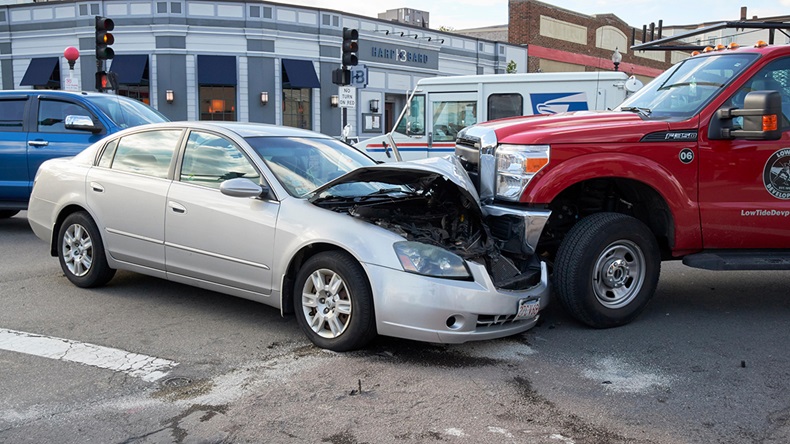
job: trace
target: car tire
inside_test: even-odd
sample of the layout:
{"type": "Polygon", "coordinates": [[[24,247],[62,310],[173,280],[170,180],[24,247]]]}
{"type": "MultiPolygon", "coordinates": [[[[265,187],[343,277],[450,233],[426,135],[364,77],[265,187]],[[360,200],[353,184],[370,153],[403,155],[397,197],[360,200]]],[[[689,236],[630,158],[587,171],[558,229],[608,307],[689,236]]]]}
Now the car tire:
{"type": "Polygon", "coordinates": [[[19,213],[19,210],[0,210],[0,219],[5,219],[10,218],[19,213]]]}
{"type": "Polygon", "coordinates": [[[617,213],[597,213],[583,219],[572,228],[562,242],[556,256],[553,275],[554,290],[566,311],[577,320],[594,328],[607,328],[627,324],[639,315],[654,294],[660,272],[660,252],[654,235],[644,223],[632,217],[617,213]]]}
{"type": "Polygon", "coordinates": [[[375,318],[372,295],[368,279],[361,266],[352,256],[340,251],[328,251],[317,254],[306,261],[297,274],[294,289],[294,305],[299,326],[316,346],[334,351],[341,352],[362,348],[376,337],[375,318]]]}
{"type": "Polygon", "coordinates": [[[67,278],[78,287],[89,288],[103,286],[114,276],[115,270],[110,268],[106,260],[105,252],[102,240],[95,223],[87,213],[79,212],[69,215],[64,221],[59,230],[57,241],[57,248],[60,265],[67,278]]]}

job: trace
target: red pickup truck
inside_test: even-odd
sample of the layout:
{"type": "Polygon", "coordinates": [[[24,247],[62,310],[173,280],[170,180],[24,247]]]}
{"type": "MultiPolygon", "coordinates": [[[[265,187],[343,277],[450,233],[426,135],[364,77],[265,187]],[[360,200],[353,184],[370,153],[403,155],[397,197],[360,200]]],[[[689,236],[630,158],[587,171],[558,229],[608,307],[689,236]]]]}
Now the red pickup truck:
{"type": "Polygon", "coordinates": [[[790,45],[772,46],[761,43],[749,48],[708,50],[676,64],[612,111],[568,113],[548,116],[541,115],[500,120],[472,126],[459,133],[454,152],[477,185],[482,202],[528,209],[532,217],[525,227],[528,250],[553,264],[554,293],[567,311],[579,321],[600,329],[631,322],[650,300],[656,288],[662,260],[682,259],[687,266],[716,270],[790,270],[790,56],[790,45]]]}

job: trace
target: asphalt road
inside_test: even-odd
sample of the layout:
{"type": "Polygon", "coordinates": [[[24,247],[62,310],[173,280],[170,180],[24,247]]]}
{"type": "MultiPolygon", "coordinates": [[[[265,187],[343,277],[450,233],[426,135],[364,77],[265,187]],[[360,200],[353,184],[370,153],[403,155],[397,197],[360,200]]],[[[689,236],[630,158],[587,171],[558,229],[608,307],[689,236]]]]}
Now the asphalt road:
{"type": "Polygon", "coordinates": [[[0,443],[58,443],[325,442],[334,444],[436,442],[521,443],[790,443],[790,363],[787,358],[790,340],[790,272],[709,272],[686,268],[677,263],[665,263],[657,294],[642,316],[626,327],[595,331],[577,324],[553,303],[538,326],[527,333],[501,340],[447,347],[381,337],[365,351],[341,354],[315,349],[299,331],[294,318],[281,318],[278,311],[255,303],[131,273],[119,272],[105,289],[82,290],[69,283],[45,245],[32,234],[23,213],[9,220],[0,220],[0,329],[78,341],[175,361],[168,375],[152,382],[123,372],[0,349],[0,443]]]}

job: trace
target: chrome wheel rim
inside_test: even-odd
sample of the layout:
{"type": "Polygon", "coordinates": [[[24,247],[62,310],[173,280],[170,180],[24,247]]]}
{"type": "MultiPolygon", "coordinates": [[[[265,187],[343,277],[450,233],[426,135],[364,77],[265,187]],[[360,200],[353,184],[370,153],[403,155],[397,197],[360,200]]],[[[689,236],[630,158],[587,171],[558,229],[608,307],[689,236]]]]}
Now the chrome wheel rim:
{"type": "Polygon", "coordinates": [[[93,258],[93,251],[92,240],[88,232],[82,225],[76,224],[72,224],[65,231],[62,241],[62,253],[64,262],[70,273],[78,277],[84,276],[90,271],[93,258]]]}
{"type": "Polygon", "coordinates": [[[644,256],[640,248],[633,242],[626,240],[620,240],[607,246],[596,262],[593,270],[592,285],[596,298],[600,304],[609,309],[619,309],[631,303],[638,294],[644,282],[646,273],[646,265],[644,256]]]}
{"type": "Polygon", "coordinates": [[[338,337],[347,329],[351,319],[352,309],[352,298],[341,276],[332,270],[326,269],[318,269],[312,273],[305,283],[302,290],[302,306],[304,317],[312,330],[321,337],[330,339],[338,337]]]}

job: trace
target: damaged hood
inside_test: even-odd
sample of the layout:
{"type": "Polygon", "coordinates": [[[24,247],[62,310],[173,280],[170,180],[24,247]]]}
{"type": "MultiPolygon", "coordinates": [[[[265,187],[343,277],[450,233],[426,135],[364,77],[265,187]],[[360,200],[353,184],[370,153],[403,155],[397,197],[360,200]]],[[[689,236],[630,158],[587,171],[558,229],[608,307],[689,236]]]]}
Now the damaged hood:
{"type": "Polygon", "coordinates": [[[404,185],[416,191],[420,190],[440,177],[453,183],[467,199],[476,203],[478,208],[482,212],[480,200],[473,183],[456,157],[452,156],[429,158],[413,161],[379,164],[356,169],[321,186],[307,195],[309,202],[315,202],[323,192],[338,185],[361,182],[381,182],[396,185],[404,185]]]}

